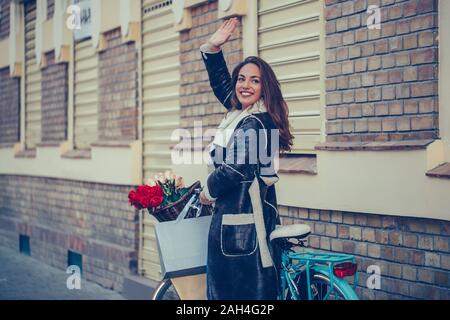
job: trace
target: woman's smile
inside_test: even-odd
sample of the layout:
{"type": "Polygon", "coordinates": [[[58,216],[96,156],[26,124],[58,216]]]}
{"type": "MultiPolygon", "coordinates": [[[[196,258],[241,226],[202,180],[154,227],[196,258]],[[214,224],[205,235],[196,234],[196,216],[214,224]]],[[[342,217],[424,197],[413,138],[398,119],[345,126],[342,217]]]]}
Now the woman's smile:
{"type": "Polygon", "coordinates": [[[243,108],[245,108],[257,102],[261,97],[262,86],[261,85],[261,73],[258,66],[252,63],[248,63],[241,68],[236,84],[236,95],[243,108]]]}
{"type": "Polygon", "coordinates": [[[241,95],[244,97],[248,97],[254,94],[252,93],[254,92],[246,91],[241,91],[241,95]]]}

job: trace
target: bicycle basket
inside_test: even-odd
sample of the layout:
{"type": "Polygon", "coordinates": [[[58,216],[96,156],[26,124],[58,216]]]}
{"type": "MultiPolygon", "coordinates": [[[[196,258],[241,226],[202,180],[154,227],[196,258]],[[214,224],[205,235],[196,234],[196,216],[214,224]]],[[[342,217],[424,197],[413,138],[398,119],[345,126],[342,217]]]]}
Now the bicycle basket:
{"type": "MultiPolygon", "coordinates": [[[[189,188],[188,192],[181,197],[178,201],[174,202],[169,205],[154,211],[148,210],[149,214],[155,217],[159,222],[170,221],[176,220],[178,216],[183,209],[187,204],[190,199],[195,192],[195,189],[201,188],[201,184],[200,181],[195,181],[189,188]]],[[[212,215],[213,210],[211,206],[207,205],[203,205],[201,208],[201,212],[198,216],[203,216],[212,215]]],[[[185,219],[190,218],[197,216],[197,210],[190,208],[187,214],[185,219]]]]}

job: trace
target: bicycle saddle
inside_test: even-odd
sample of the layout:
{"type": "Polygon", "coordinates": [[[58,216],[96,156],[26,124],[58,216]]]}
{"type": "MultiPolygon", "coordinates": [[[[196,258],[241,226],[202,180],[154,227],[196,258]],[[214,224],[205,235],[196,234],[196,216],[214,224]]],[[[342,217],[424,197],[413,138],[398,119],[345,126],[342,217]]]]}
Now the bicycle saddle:
{"type": "Polygon", "coordinates": [[[305,224],[291,224],[293,225],[281,226],[277,226],[276,229],[271,232],[270,237],[270,241],[275,240],[273,239],[288,238],[300,238],[298,239],[304,238],[310,234],[311,232],[311,227],[305,224]]]}

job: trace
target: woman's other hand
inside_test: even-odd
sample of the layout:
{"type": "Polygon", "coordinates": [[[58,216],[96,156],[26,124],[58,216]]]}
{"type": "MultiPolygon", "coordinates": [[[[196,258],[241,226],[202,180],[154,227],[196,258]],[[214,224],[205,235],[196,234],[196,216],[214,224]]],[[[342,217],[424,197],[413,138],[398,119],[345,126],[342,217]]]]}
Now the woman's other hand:
{"type": "Polygon", "coordinates": [[[210,205],[214,202],[212,201],[210,201],[206,196],[204,192],[201,192],[199,197],[200,201],[201,204],[206,205],[210,205]]]}
{"type": "Polygon", "coordinates": [[[210,38],[208,41],[214,51],[219,51],[221,46],[228,41],[228,40],[231,36],[235,30],[237,25],[239,22],[237,18],[232,18],[230,19],[225,21],[219,28],[210,38]]]}

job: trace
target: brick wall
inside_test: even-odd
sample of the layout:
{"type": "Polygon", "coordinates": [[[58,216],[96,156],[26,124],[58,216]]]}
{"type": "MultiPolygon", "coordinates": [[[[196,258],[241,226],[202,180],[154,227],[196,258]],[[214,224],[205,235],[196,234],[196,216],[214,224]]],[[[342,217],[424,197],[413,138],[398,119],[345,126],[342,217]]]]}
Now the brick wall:
{"type": "Polygon", "coordinates": [[[138,60],[137,50],[134,43],[122,43],[120,28],[106,33],[107,47],[105,50],[99,53],[99,104],[100,108],[99,113],[98,127],[99,131],[99,141],[129,141],[137,139],[137,134],[138,112],[137,108],[138,94],[137,76],[138,60]]]}
{"type": "Polygon", "coordinates": [[[41,84],[42,100],[42,127],[42,142],[60,142],[66,140],[67,136],[67,118],[68,96],[68,67],[67,63],[63,63],[55,64],[54,55],[54,51],[46,54],[47,66],[42,71],[42,80],[41,84]]]}
{"type": "Polygon", "coordinates": [[[326,0],[325,16],[326,20],[326,97],[327,141],[381,141],[437,138],[438,134],[438,46],[436,38],[438,33],[437,0],[364,0],[350,1],[326,0]],[[366,11],[369,5],[378,5],[381,11],[381,29],[368,30],[367,21],[369,15],[366,11]]]}
{"type": "Polygon", "coordinates": [[[362,299],[450,299],[450,222],[430,219],[381,215],[287,207],[279,206],[280,213],[283,217],[283,224],[300,223],[307,223],[312,230],[308,245],[315,251],[328,251],[352,254],[357,257],[358,269],[360,277],[357,292],[362,299]],[[366,268],[371,265],[378,265],[381,270],[381,290],[372,290],[367,288],[366,283],[368,276],[366,268]]]}
{"type": "Polygon", "coordinates": [[[8,143],[12,144],[18,142],[20,138],[20,122],[19,118],[20,112],[20,78],[11,78],[9,75],[9,67],[7,67],[0,70],[0,143],[8,143]]]}
{"type": "MultiPolygon", "coordinates": [[[[221,24],[223,20],[217,20],[217,1],[213,1],[205,4],[200,5],[192,9],[192,28],[187,31],[181,32],[180,56],[181,68],[181,91],[180,95],[181,113],[181,127],[190,130],[194,127],[194,121],[202,121],[203,128],[216,128],[223,117],[226,110],[218,101],[214,95],[210,87],[207,73],[202,60],[201,54],[199,49],[201,45],[205,43],[221,24]]],[[[230,73],[236,65],[242,61],[242,32],[240,23],[237,31],[223,47],[225,57],[230,73]]]]}
{"type": "Polygon", "coordinates": [[[19,234],[30,235],[31,256],[48,264],[63,270],[67,268],[68,250],[82,254],[84,279],[93,281],[103,286],[121,292],[124,275],[130,272],[136,273],[137,265],[138,239],[139,223],[135,210],[127,204],[127,195],[131,187],[38,177],[0,175],[0,245],[19,250],[19,234]]]}
{"type": "Polygon", "coordinates": [[[0,0],[1,13],[0,26],[0,40],[6,39],[9,35],[10,25],[10,0],[0,0]]]}

